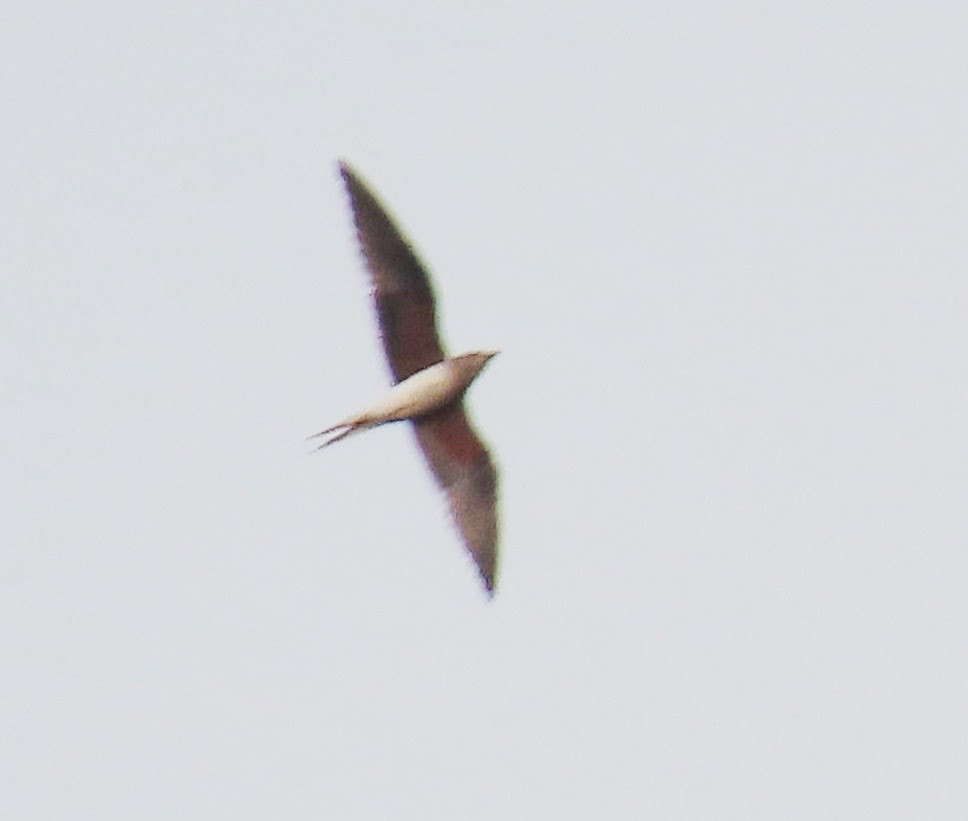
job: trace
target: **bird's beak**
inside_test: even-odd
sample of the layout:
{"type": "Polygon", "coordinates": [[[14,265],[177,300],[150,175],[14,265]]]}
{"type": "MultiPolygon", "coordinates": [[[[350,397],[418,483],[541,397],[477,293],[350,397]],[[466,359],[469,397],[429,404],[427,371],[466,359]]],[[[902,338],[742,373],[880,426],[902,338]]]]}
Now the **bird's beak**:
{"type": "Polygon", "coordinates": [[[492,359],[500,353],[501,352],[496,350],[494,351],[488,351],[484,352],[488,360],[492,359]]]}

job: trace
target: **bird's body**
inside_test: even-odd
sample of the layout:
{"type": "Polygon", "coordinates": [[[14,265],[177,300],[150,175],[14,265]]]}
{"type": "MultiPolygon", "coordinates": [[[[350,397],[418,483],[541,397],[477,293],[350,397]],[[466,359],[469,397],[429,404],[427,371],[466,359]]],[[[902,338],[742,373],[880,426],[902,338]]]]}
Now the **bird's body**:
{"type": "Polygon", "coordinates": [[[337,434],[318,446],[319,450],[353,433],[394,422],[412,420],[430,415],[460,400],[469,386],[497,352],[473,352],[447,359],[429,366],[393,386],[385,395],[364,410],[316,434],[310,438],[320,437],[330,433],[337,434]]]}
{"type": "Polygon", "coordinates": [[[411,421],[420,447],[439,486],[446,492],[451,513],[464,542],[476,564],[489,594],[493,594],[497,557],[497,474],[488,452],[469,423],[463,402],[465,392],[496,352],[482,351],[447,357],[437,331],[435,301],[428,274],[411,247],[381,204],[347,164],[340,162],[340,172],[349,193],[358,239],[370,277],[385,354],[395,383],[386,395],[362,412],[349,417],[310,438],[330,435],[317,450],[355,433],[392,422],[411,421]]]}

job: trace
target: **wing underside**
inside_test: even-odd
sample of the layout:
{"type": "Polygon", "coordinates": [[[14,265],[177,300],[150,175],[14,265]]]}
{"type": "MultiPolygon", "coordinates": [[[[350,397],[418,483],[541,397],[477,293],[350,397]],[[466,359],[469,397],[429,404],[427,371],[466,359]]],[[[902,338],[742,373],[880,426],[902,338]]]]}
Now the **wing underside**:
{"type": "Polygon", "coordinates": [[[462,405],[458,404],[436,414],[413,421],[418,442],[438,484],[446,493],[451,514],[466,548],[472,556],[489,594],[493,594],[496,573],[497,543],[497,472],[487,450],[472,428],[462,405]]]}
{"type": "Polygon", "coordinates": [[[445,357],[444,347],[439,337],[436,321],[435,300],[428,273],[402,232],[376,197],[351,167],[341,161],[340,171],[350,197],[358,239],[370,277],[379,326],[387,360],[395,381],[399,382],[445,357]]]}
{"type": "MultiPolygon", "coordinates": [[[[393,378],[398,383],[445,358],[446,354],[437,328],[435,299],[428,273],[404,235],[374,194],[348,164],[340,162],[340,172],[350,197],[358,239],[370,278],[383,346],[393,378]]],[[[489,595],[493,594],[497,561],[497,473],[487,450],[470,425],[462,404],[458,401],[444,409],[413,421],[417,440],[437,483],[446,493],[451,514],[466,548],[475,562],[489,595]]]]}

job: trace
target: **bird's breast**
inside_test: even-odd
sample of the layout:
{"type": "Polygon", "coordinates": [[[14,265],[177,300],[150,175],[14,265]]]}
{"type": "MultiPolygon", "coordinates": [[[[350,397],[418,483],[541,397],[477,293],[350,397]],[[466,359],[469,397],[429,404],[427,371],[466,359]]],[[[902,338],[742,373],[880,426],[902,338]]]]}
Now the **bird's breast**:
{"type": "Polygon", "coordinates": [[[422,370],[394,386],[381,401],[370,408],[370,413],[388,420],[403,420],[425,415],[441,408],[460,396],[468,385],[463,373],[449,362],[445,360],[422,370]]]}

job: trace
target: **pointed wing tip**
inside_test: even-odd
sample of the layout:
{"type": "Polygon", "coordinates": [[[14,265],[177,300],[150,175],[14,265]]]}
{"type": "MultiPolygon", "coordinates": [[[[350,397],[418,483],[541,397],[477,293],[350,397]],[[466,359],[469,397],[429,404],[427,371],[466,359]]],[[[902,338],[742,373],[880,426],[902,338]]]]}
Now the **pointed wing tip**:
{"type": "Polygon", "coordinates": [[[337,165],[338,171],[344,183],[348,186],[352,184],[359,184],[359,176],[351,164],[346,160],[342,158],[337,160],[337,165]]]}
{"type": "Polygon", "coordinates": [[[484,591],[489,601],[493,600],[497,590],[497,565],[496,561],[482,565],[478,563],[477,557],[473,557],[484,591]]]}
{"type": "Polygon", "coordinates": [[[485,592],[488,601],[493,601],[496,591],[494,579],[482,575],[481,577],[485,592]]]}

